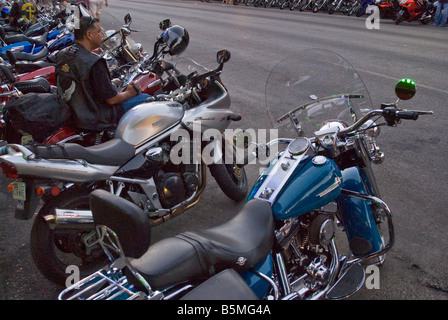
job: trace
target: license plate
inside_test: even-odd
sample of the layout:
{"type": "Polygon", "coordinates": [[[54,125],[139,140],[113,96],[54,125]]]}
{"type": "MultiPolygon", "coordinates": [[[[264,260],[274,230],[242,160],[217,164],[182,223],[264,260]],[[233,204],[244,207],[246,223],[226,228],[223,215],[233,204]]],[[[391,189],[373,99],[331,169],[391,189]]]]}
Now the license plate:
{"type": "Polygon", "coordinates": [[[30,134],[26,135],[25,135],[21,137],[21,144],[24,145],[32,141],[33,141],[33,139],[32,135],[28,135],[30,134]]]}
{"type": "Polygon", "coordinates": [[[26,183],[24,182],[19,182],[15,181],[17,182],[13,182],[13,198],[17,200],[26,201],[26,183]]]}

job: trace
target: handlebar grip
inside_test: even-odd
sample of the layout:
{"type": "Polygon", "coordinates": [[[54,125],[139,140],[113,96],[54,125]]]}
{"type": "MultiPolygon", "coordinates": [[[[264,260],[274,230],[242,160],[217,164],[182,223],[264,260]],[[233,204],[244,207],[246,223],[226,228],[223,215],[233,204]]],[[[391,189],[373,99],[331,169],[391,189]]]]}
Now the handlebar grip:
{"type": "Polygon", "coordinates": [[[131,84],[134,89],[137,93],[137,94],[141,94],[141,91],[139,87],[138,87],[136,83],[132,82],[131,84]]]}
{"type": "Polygon", "coordinates": [[[416,112],[412,111],[397,111],[396,114],[397,118],[402,119],[413,120],[417,120],[419,116],[420,115],[416,112]]]}

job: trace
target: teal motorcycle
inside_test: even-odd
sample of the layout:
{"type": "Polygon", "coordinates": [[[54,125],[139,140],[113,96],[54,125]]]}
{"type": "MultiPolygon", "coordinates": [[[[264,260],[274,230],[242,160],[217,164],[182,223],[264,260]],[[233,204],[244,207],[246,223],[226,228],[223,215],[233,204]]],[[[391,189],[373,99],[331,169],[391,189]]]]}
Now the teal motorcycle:
{"type": "Polygon", "coordinates": [[[195,299],[244,300],[248,299],[291,300],[343,299],[357,292],[365,282],[367,266],[384,264],[387,253],[394,243],[392,214],[388,206],[382,199],[371,166],[383,162],[384,156],[376,143],[382,125],[395,127],[403,120],[416,120],[432,111],[402,110],[398,104],[413,97],[416,91],[414,82],[409,79],[400,80],[394,89],[399,99],[373,110],[369,94],[359,75],[349,63],[337,54],[324,50],[306,50],[279,62],[269,75],[266,86],[267,115],[278,134],[272,141],[252,143],[250,135],[240,136],[234,141],[237,161],[241,166],[253,163],[267,163],[266,168],[254,185],[242,210],[226,223],[206,230],[184,232],[174,237],[164,239],[148,247],[146,218],[140,208],[103,190],[94,191],[89,198],[101,244],[112,263],[94,274],[70,286],[60,294],[59,299],[195,299]],[[247,144],[244,149],[238,148],[242,141],[247,144]]]}

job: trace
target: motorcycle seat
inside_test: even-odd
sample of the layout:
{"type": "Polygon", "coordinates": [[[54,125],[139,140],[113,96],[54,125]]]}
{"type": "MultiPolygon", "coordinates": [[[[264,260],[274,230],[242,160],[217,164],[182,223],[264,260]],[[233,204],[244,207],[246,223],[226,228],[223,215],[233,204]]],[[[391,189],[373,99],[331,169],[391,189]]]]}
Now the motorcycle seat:
{"type": "Polygon", "coordinates": [[[119,139],[113,139],[101,144],[93,146],[85,147],[75,143],[67,143],[63,145],[51,145],[45,146],[29,145],[25,146],[34,153],[38,158],[47,159],[60,159],[83,160],[91,164],[114,166],[121,166],[129,160],[135,155],[135,151],[134,147],[123,140],[119,139]]]}
{"type": "Polygon", "coordinates": [[[49,82],[44,78],[37,78],[37,79],[21,81],[17,82],[14,83],[14,87],[21,91],[24,94],[32,92],[41,93],[46,93],[50,92],[51,86],[49,82]]]}
{"type": "Polygon", "coordinates": [[[41,60],[33,62],[29,61],[19,61],[15,63],[14,67],[16,72],[21,73],[26,73],[34,71],[42,68],[51,66],[55,66],[55,64],[41,60]]]}
{"type": "MultiPolygon", "coordinates": [[[[240,271],[246,270],[263,261],[269,253],[272,247],[274,239],[274,220],[270,204],[261,200],[254,199],[246,203],[237,215],[229,221],[218,226],[204,230],[184,232],[174,237],[161,240],[153,245],[139,258],[131,260],[131,264],[148,282],[153,289],[162,289],[175,284],[188,281],[205,279],[225,269],[230,268],[240,271]]],[[[131,273],[127,272],[127,276],[130,282],[137,284],[131,273]]]]}
{"type": "Polygon", "coordinates": [[[46,32],[38,38],[30,37],[27,36],[23,34],[13,35],[9,36],[5,36],[4,41],[4,42],[8,45],[21,42],[28,42],[37,46],[43,46],[47,41],[48,32],[46,32]]]}
{"type": "MultiPolygon", "coordinates": [[[[45,58],[48,54],[49,52],[47,47],[43,47],[39,52],[35,53],[17,52],[19,51],[12,52],[16,60],[20,60],[35,61],[45,58]]],[[[2,53],[2,58],[6,60],[8,60],[8,55],[7,57],[6,52],[2,53]]]]}

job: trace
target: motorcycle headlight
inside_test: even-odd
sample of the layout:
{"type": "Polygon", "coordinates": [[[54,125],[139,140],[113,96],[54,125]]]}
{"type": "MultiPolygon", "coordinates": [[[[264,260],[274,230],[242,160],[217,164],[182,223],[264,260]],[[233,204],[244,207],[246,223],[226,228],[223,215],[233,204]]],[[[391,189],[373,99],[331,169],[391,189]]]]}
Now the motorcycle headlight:
{"type": "Polygon", "coordinates": [[[143,47],[141,43],[136,43],[132,45],[130,49],[133,54],[138,57],[141,56],[143,49],[143,47]]]}

